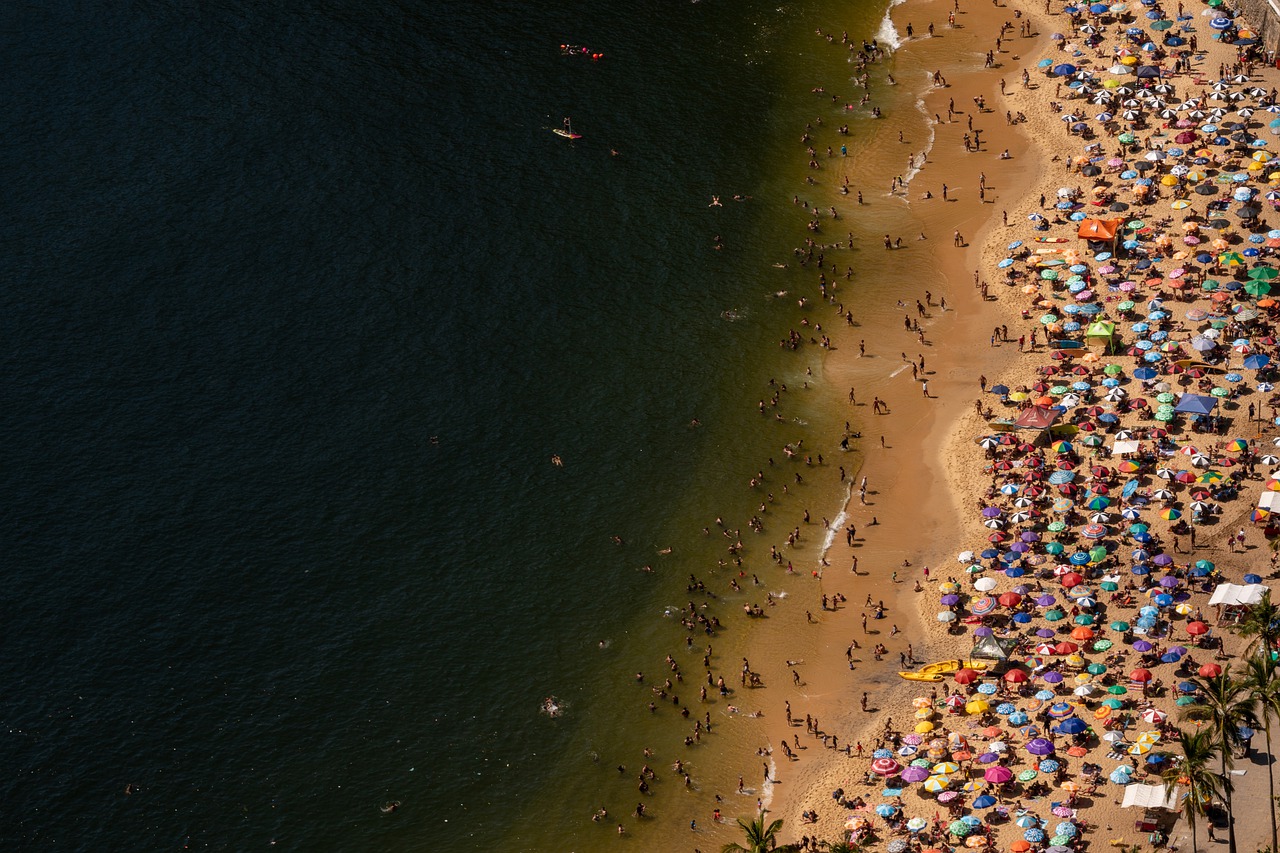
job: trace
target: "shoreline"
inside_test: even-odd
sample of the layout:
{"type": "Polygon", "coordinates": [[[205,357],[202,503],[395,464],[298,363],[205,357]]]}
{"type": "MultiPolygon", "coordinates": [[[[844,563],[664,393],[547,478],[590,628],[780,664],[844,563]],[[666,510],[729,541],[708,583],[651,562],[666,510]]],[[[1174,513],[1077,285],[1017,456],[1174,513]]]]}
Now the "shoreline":
{"type": "MultiPolygon", "coordinates": [[[[906,183],[917,198],[893,197],[905,214],[934,236],[926,248],[939,272],[927,326],[927,369],[931,401],[909,394],[920,386],[899,387],[891,416],[859,416],[866,454],[852,480],[867,476],[873,509],[861,512],[853,494],[842,510],[859,525],[859,540],[853,549],[837,536],[823,580],[823,590],[840,591],[854,555],[859,558],[858,599],[867,594],[888,604],[886,630],[864,635],[859,624],[864,602],[852,599],[842,612],[823,614],[827,621],[820,629],[820,661],[808,667],[807,682],[839,685],[818,699],[790,689],[786,698],[797,713],[816,716],[825,732],[836,732],[837,743],[870,742],[881,716],[860,711],[857,702],[862,691],[880,697],[872,707],[890,707],[914,688],[896,675],[899,655],[911,641],[913,658],[924,663],[939,656],[924,627],[919,595],[912,590],[925,565],[941,568],[950,548],[936,545],[959,534],[956,520],[959,497],[952,488],[944,461],[972,397],[971,382],[977,372],[999,372],[1014,358],[1007,348],[983,349],[972,340],[970,322],[996,322],[996,311],[979,297],[970,277],[995,229],[994,210],[1003,198],[1012,203],[1041,178],[1041,153],[1019,127],[1007,141],[1013,160],[999,161],[985,139],[983,152],[965,153],[959,140],[967,125],[959,110],[973,110],[973,98],[998,99],[998,69],[978,68],[947,76],[947,87],[932,86],[916,100],[929,125],[928,157],[906,183]],[[976,198],[978,172],[998,175],[994,202],[976,198]],[[935,194],[942,178],[949,184],[948,201],[918,199],[927,183],[935,194]],[[974,232],[961,252],[946,241],[952,228],[974,232]],[[957,101],[957,121],[938,125],[929,116],[945,112],[950,99],[957,101]],[[845,650],[851,637],[864,647],[854,654],[852,684],[845,650]],[[890,649],[882,662],[875,661],[868,646],[881,641],[890,649]],[[877,435],[886,428],[896,436],[887,449],[879,449],[877,435]],[[930,533],[926,541],[905,545],[921,527],[930,533]],[[877,518],[879,529],[865,528],[866,516],[877,518]],[[898,636],[887,636],[890,624],[902,629],[898,636]],[[939,296],[947,297],[948,310],[940,311],[939,296]]],[[[807,810],[831,813],[830,789],[848,786],[858,768],[842,751],[813,749],[812,738],[777,714],[769,727],[770,743],[801,733],[805,757],[798,762],[781,761],[784,784],[775,786],[772,815],[784,819],[783,838],[793,842],[810,833],[831,839],[829,819],[806,825],[800,817],[807,810]]],[[[994,35],[1011,10],[979,7],[971,13],[963,10],[954,34],[976,41],[994,35]]],[[[859,377],[854,334],[826,365],[830,380],[840,388],[859,377]]],[[[947,3],[892,3],[887,14],[945,21],[947,3]]],[[[928,52],[932,39],[915,38],[898,49],[928,52]]],[[[1017,39],[1016,46],[1029,52],[1047,38],[1017,39]]],[[[909,301],[925,289],[918,285],[902,289],[909,301]]],[[[936,53],[953,51],[940,37],[936,53]]],[[[859,395],[859,412],[870,407],[859,395]]]]}
{"type": "MultiPolygon", "coordinates": [[[[1052,162],[1069,159],[1077,152],[1047,107],[1052,94],[1040,90],[1048,79],[1031,64],[1040,57],[1054,55],[1047,38],[1054,25],[1065,30],[1066,16],[1023,7],[1022,14],[1035,25],[1037,39],[1010,39],[999,73],[987,74],[983,68],[953,80],[947,89],[924,96],[931,104],[962,91],[967,98],[986,88],[988,103],[1000,111],[1026,109],[1027,127],[1001,128],[992,134],[1004,148],[1006,136],[1020,140],[1021,152],[1009,145],[1015,161],[1025,157],[1030,163],[1015,178],[1005,175],[1008,225],[994,216],[995,210],[1006,206],[1000,195],[995,204],[956,206],[955,228],[979,228],[962,257],[934,248],[950,290],[972,295],[972,284],[966,280],[971,271],[990,281],[994,296],[985,301],[954,299],[960,318],[1010,326],[1014,339],[1030,325],[1018,308],[1015,289],[997,283],[996,262],[1006,254],[1004,232],[1021,237],[1036,192],[1052,197],[1058,184],[1064,182],[1052,162]],[[1020,71],[1019,59],[1033,74],[1033,91],[1014,81],[1004,96],[997,87],[1020,71]]],[[[909,427],[894,433],[897,441],[922,450],[919,460],[888,460],[895,447],[878,454],[870,450],[862,468],[875,482],[894,468],[902,478],[922,477],[921,490],[931,485],[946,491],[940,500],[933,494],[909,503],[910,489],[892,488],[875,504],[886,516],[899,519],[923,508],[926,514],[914,524],[916,541],[937,543],[915,552],[935,566],[929,582],[953,573],[954,555],[989,532],[975,520],[970,501],[986,484],[983,476],[975,475],[973,438],[987,426],[974,414],[971,403],[981,395],[972,384],[979,371],[993,382],[1027,381],[1033,367],[1048,355],[1043,345],[1023,355],[1009,345],[982,347],[988,334],[980,329],[954,329],[949,342],[967,345],[953,350],[951,359],[931,358],[943,374],[930,381],[930,394],[956,401],[945,411],[927,410],[909,427]]],[[[854,601],[822,627],[821,682],[839,686],[836,694],[805,700],[798,712],[818,716],[824,735],[836,732],[844,745],[859,741],[871,748],[887,715],[911,708],[909,697],[921,690],[896,676],[892,659],[880,663],[858,660],[853,691],[873,694],[867,714],[857,709],[857,693],[841,696],[850,686],[843,654],[848,637],[863,638],[856,622],[862,603],[854,601]]],[[[813,735],[802,733],[810,747],[790,772],[793,781],[776,796],[772,816],[785,820],[782,838],[792,843],[808,836],[825,839],[841,837],[844,811],[832,805],[833,788],[850,788],[866,769],[865,763],[833,750],[814,750],[813,735]],[[820,815],[816,824],[803,823],[802,815],[812,809],[820,815]]],[[[961,642],[928,618],[933,602],[930,583],[919,596],[912,590],[922,568],[916,561],[899,580],[908,585],[895,590],[883,577],[896,567],[892,560],[908,549],[879,544],[879,548],[858,550],[859,557],[879,557],[876,575],[864,583],[875,591],[885,590],[891,621],[906,627],[918,663],[964,656],[961,642]]],[[[952,125],[943,123],[928,163],[912,184],[927,184],[937,174],[955,176],[951,187],[964,186],[966,176],[972,177],[972,154],[949,157],[936,153],[948,145],[952,125]]],[[[1229,517],[1195,553],[1214,562],[1236,562],[1221,545],[1238,524],[1248,528],[1249,506],[1232,504],[1229,517]]],[[[1118,811],[1120,799],[1097,798],[1088,818],[1110,834],[1128,835],[1129,814],[1118,811]]],[[[1266,799],[1265,779],[1256,774],[1241,784],[1236,806],[1266,799]]],[[[1200,48],[1202,67],[1230,61],[1234,51],[1212,42],[1200,48]]],[[[979,15],[965,24],[976,27],[1013,16],[1011,6],[998,6],[990,16],[979,15]]],[[[920,221],[936,230],[944,220],[925,205],[908,204],[920,214],[920,221]]],[[[914,13],[937,4],[890,5],[890,13],[914,13]]],[[[795,736],[796,727],[775,725],[769,730],[774,738],[795,736]]],[[[890,539],[895,528],[882,519],[876,540],[890,539]]],[[[1188,840],[1184,822],[1174,827],[1175,844],[1188,840]]],[[[837,548],[831,571],[851,552],[837,548]]],[[[891,659],[903,644],[899,638],[888,642],[891,659]]],[[[946,332],[930,328],[930,335],[948,342],[946,332]]],[[[1253,832],[1261,845],[1265,832],[1253,832]]],[[[1176,85],[1191,87],[1185,76],[1176,85]]],[[[839,582],[824,578],[824,588],[839,582]]],[[[1001,832],[1002,844],[1013,840],[1001,832]]],[[[880,641],[882,633],[867,638],[880,641]]],[[[1251,835],[1242,827],[1242,839],[1251,835]]]]}

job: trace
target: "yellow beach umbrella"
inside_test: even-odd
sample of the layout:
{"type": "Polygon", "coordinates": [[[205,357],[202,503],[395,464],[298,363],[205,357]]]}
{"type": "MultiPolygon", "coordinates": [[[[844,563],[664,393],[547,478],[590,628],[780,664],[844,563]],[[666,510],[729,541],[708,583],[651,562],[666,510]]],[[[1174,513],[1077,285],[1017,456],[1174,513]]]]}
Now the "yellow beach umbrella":
{"type": "Polygon", "coordinates": [[[924,734],[933,731],[935,727],[934,723],[927,721],[922,721],[915,724],[914,731],[917,733],[924,734]]]}
{"type": "Polygon", "coordinates": [[[1251,156],[1253,160],[1259,163],[1265,163],[1270,161],[1274,155],[1267,151],[1263,150],[1259,150],[1254,152],[1251,156]]]}
{"type": "Polygon", "coordinates": [[[990,706],[986,700],[982,699],[973,699],[968,702],[965,707],[967,712],[972,715],[976,715],[986,712],[990,706]]]}
{"type": "Polygon", "coordinates": [[[922,696],[913,699],[913,706],[918,709],[927,708],[932,707],[932,699],[922,696]]]}

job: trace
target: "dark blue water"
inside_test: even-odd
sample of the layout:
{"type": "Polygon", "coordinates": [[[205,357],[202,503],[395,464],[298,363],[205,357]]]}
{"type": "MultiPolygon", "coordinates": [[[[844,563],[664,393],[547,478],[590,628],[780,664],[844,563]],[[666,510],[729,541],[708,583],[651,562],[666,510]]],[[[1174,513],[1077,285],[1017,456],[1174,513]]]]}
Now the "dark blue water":
{"type": "Polygon", "coordinates": [[[797,12],[760,4],[350,2],[285,8],[246,2],[10,5],[1,10],[4,77],[0,321],[5,413],[0,417],[4,628],[0,848],[55,849],[484,849],[512,833],[511,818],[556,791],[553,773],[566,752],[605,739],[615,724],[600,699],[645,650],[638,615],[659,609],[673,587],[640,570],[728,478],[746,442],[729,415],[752,401],[778,321],[764,309],[759,271],[781,228],[764,205],[730,203],[731,193],[759,191],[779,137],[769,118],[784,75],[777,34],[797,12]],[[601,64],[559,54],[566,40],[606,52],[601,64]],[[537,709],[554,692],[571,710],[553,725],[537,709]],[[584,138],[573,144],[549,132],[567,115],[584,138]],[[725,193],[725,209],[707,211],[711,193],[725,193]]]}

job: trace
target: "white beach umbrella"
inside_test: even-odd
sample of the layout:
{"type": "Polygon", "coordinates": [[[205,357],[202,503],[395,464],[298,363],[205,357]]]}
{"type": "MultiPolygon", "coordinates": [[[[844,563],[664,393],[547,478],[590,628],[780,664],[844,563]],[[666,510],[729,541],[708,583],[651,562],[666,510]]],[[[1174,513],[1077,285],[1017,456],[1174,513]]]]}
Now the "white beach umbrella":
{"type": "Polygon", "coordinates": [[[1163,501],[1172,499],[1174,497],[1174,493],[1168,489],[1159,489],[1154,492],[1152,496],[1157,500],[1163,501]]]}

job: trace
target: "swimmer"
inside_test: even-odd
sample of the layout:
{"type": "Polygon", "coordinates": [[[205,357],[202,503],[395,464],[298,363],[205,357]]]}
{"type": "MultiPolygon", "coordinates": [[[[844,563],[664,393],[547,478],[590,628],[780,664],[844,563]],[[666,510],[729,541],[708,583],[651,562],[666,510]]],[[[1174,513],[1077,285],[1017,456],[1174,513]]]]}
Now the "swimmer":
{"type": "Polygon", "coordinates": [[[380,812],[384,814],[389,814],[395,812],[401,805],[401,801],[389,801],[380,806],[380,812]]]}
{"type": "Polygon", "coordinates": [[[551,460],[552,464],[557,467],[563,467],[563,462],[562,458],[558,455],[552,455],[551,460]]]}
{"type": "Polygon", "coordinates": [[[712,200],[708,207],[723,206],[718,195],[713,195],[712,200]]]}

